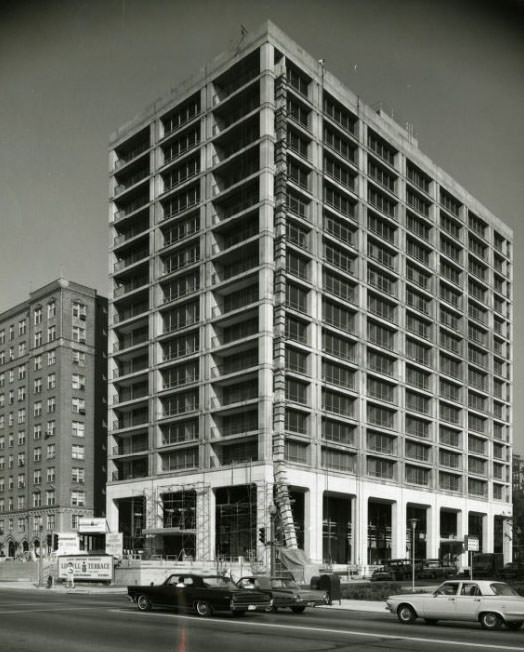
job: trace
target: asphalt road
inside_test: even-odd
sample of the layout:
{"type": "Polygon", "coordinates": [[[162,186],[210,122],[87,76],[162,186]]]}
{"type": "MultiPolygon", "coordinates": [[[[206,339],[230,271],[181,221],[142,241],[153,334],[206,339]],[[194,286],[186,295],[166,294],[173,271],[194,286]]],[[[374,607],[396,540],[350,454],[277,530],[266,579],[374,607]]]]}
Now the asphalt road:
{"type": "Polygon", "coordinates": [[[0,652],[7,652],[178,652],[347,652],[369,651],[478,652],[517,650],[524,652],[524,631],[514,632],[507,631],[487,632],[474,625],[453,623],[428,626],[422,623],[409,626],[401,625],[388,613],[378,614],[332,610],[325,608],[310,609],[301,615],[286,613],[248,614],[242,618],[234,618],[228,615],[203,619],[195,616],[163,611],[141,613],[122,595],[88,594],[64,594],[42,591],[0,590],[0,652]]]}

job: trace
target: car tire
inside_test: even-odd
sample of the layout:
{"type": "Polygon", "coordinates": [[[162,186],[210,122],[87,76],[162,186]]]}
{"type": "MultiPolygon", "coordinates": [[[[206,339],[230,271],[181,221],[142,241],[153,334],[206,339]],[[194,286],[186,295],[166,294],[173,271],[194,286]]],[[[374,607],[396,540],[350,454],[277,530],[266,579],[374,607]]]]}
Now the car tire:
{"type": "Polygon", "coordinates": [[[152,604],[149,598],[145,595],[141,594],[137,598],[136,602],[138,610],[145,612],[150,611],[151,611],[152,607],[152,604]]]}
{"type": "Polygon", "coordinates": [[[485,612],[480,615],[479,620],[482,628],[489,630],[496,630],[501,628],[503,622],[501,617],[497,614],[493,612],[485,612]]]}
{"type": "Polygon", "coordinates": [[[298,614],[299,614],[303,613],[306,607],[304,606],[292,606],[291,609],[292,612],[298,614]]]}
{"type": "Polygon", "coordinates": [[[435,625],[439,622],[438,621],[437,619],[425,618],[424,620],[426,624],[431,625],[435,625]]]}
{"type": "Polygon", "coordinates": [[[198,600],[195,605],[195,610],[198,616],[205,617],[210,617],[213,613],[213,609],[210,603],[204,600],[198,600]]]}
{"type": "Polygon", "coordinates": [[[417,616],[416,612],[410,605],[406,604],[400,604],[397,610],[397,616],[400,623],[405,624],[410,624],[414,622],[417,616]]]}
{"type": "Polygon", "coordinates": [[[507,628],[511,630],[517,630],[521,628],[524,622],[524,621],[514,621],[512,622],[507,622],[505,623],[507,628]]]}

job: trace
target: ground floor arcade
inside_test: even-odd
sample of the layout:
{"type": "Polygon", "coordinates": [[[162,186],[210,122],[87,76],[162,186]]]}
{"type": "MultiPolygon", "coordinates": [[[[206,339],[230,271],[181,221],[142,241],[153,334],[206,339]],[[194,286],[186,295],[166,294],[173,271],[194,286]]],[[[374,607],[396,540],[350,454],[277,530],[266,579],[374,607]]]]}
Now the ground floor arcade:
{"type": "MultiPolygon", "coordinates": [[[[503,552],[507,562],[511,560],[510,504],[474,498],[470,496],[436,493],[340,475],[301,471],[289,468],[287,477],[298,543],[315,564],[349,564],[363,571],[392,558],[411,558],[413,549],[417,558],[437,558],[463,566],[468,565],[462,544],[466,536],[476,536],[482,552],[503,552]]],[[[108,490],[108,522],[111,531],[123,532],[124,550],[132,554],[150,554],[176,559],[214,560],[218,559],[235,560],[239,557],[264,563],[268,555],[268,540],[280,541],[279,520],[271,515],[274,485],[268,468],[262,466],[187,476],[183,478],[159,478],[152,481],[109,485],[108,490]]]]}

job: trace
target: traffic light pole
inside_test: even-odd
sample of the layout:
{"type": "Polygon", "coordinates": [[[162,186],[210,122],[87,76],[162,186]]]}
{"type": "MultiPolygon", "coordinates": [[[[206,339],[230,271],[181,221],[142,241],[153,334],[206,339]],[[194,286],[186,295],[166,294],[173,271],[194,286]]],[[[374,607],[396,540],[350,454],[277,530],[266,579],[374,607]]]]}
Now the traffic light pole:
{"type": "Polygon", "coordinates": [[[276,525],[277,507],[272,504],[269,510],[270,520],[270,539],[269,543],[270,547],[270,576],[273,577],[275,573],[276,565],[276,525]]]}

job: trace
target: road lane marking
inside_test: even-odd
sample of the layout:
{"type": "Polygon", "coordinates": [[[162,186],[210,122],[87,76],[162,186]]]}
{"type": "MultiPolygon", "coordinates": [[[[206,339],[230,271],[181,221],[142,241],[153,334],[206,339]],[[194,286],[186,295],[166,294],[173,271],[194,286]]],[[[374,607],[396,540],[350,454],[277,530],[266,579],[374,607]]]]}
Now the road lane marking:
{"type": "Polygon", "coordinates": [[[19,613],[28,614],[40,612],[54,612],[61,611],[84,610],[90,610],[99,608],[101,606],[113,606],[113,603],[109,603],[105,605],[97,605],[85,606],[71,607],[47,606],[45,608],[27,609],[27,608],[15,610],[9,609],[8,607],[3,610],[0,616],[4,615],[17,614],[19,613]]]}
{"type": "MultiPolygon", "coordinates": [[[[205,623],[216,622],[238,626],[267,628],[288,629],[295,630],[298,632],[310,632],[332,634],[347,636],[359,636],[363,637],[395,640],[413,642],[420,642],[428,644],[447,645],[452,645],[460,647],[468,647],[486,649],[492,649],[524,652],[524,647],[508,646],[497,643],[491,644],[449,640],[450,639],[437,640],[428,638],[412,636],[383,634],[348,630],[338,630],[330,628],[306,626],[255,622],[244,622],[237,619],[232,620],[213,618],[207,618],[205,619],[198,619],[198,624],[205,623]]],[[[186,615],[164,612],[150,612],[143,615],[147,616],[174,617],[178,619],[197,620],[195,616],[186,615]]],[[[112,609],[110,611],[121,613],[136,614],[136,610],[112,609]]]]}

